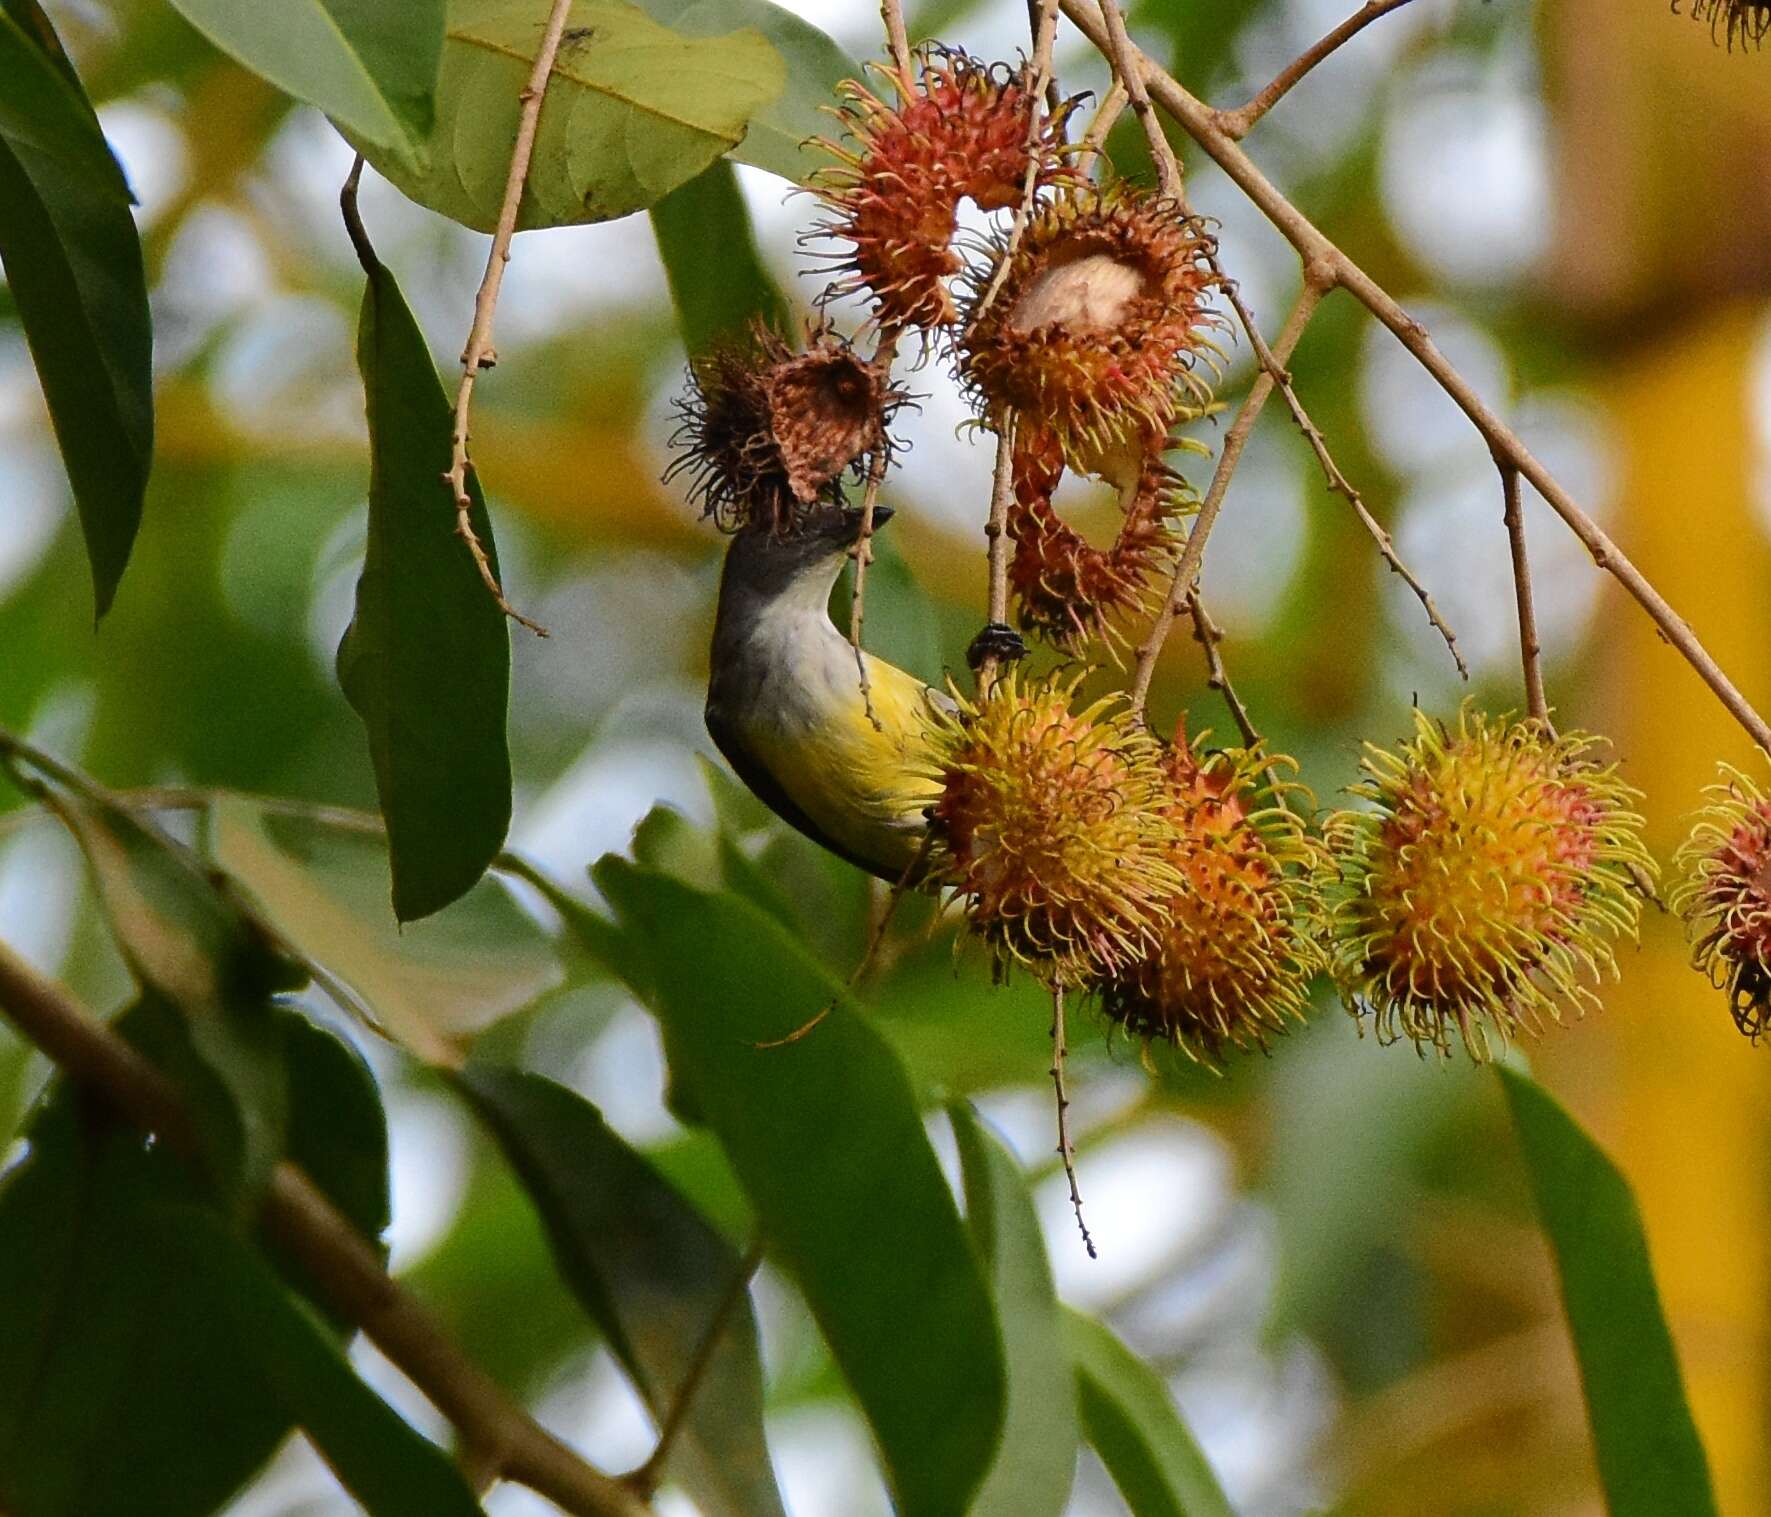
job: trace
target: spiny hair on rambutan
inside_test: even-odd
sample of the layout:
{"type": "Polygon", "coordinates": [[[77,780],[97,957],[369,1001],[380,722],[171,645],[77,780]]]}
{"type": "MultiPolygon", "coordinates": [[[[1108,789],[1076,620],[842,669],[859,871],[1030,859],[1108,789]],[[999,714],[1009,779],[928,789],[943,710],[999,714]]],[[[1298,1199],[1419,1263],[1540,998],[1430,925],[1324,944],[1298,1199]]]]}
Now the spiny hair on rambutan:
{"type": "Polygon", "coordinates": [[[1211,333],[1223,324],[1208,303],[1219,278],[1209,264],[1216,246],[1207,231],[1173,202],[1119,183],[1107,188],[1068,186],[1036,210],[1017,242],[1006,234],[996,245],[993,261],[1008,260],[1007,272],[993,295],[991,269],[973,274],[960,346],[959,375],[982,422],[999,434],[1014,423],[1054,436],[1068,466],[1123,482],[1162,443],[1176,420],[1198,412],[1210,396],[1198,366],[1218,357],[1211,333]]]}
{"type": "Polygon", "coordinates": [[[1148,1043],[1170,1043],[1198,1062],[1221,1067],[1229,1050],[1265,1050],[1270,1039],[1305,1019],[1309,981],[1325,965],[1318,941],[1318,847],[1302,814],[1312,809],[1307,792],[1287,778],[1296,763],[1255,749],[1204,750],[1208,733],[1189,743],[1184,721],[1162,763],[1169,783],[1170,859],[1185,884],[1169,903],[1170,921],[1152,952],[1098,986],[1108,1019],[1148,1043]]]}
{"type": "Polygon", "coordinates": [[[1742,772],[1724,764],[1719,782],[1705,789],[1709,802],[1675,857],[1678,879],[1670,899],[1671,908],[1685,919],[1693,939],[1694,965],[1729,995],[1731,1013],[1739,1029],[1756,1042],[1771,1024],[1771,801],[1757,782],[1742,772]]]}
{"type": "Polygon", "coordinates": [[[690,363],[687,388],[677,404],[678,426],[670,441],[678,453],[664,477],[689,476],[689,494],[723,531],[756,525],[780,534],[794,529],[815,502],[837,491],[842,474],[862,459],[890,446],[889,422],[906,397],[881,370],[858,356],[848,342],[821,328],[809,332],[804,350],[795,351],[778,335],[758,322],[742,339],[721,343],[690,363]]]}
{"type": "MultiPolygon", "coordinates": [[[[983,63],[960,51],[930,44],[916,50],[910,80],[883,66],[873,71],[891,83],[899,103],[892,105],[854,80],[841,86],[843,142],[821,144],[839,161],[819,174],[813,186],[832,213],[811,237],[847,244],[847,250],[822,271],[836,276],[825,293],[826,301],[860,293],[871,299],[874,319],[881,327],[943,328],[957,320],[957,307],[947,282],[964,268],[964,258],[954,245],[961,201],[969,198],[984,212],[1020,205],[1029,166],[1028,141],[1035,105],[1027,70],[983,63]]],[[[1066,107],[1042,117],[1035,147],[1035,194],[1067,176],[1066,107]]]]}
{"type": "Polygon", "coordinates": [[[1520,1032],[1538,1034],[1547,1020],[1597,1004],[1591,986],[1606,971],[1615,972],[1614,944],[1637,934],[1641,909],[1636,879],[1653,877],[1654,865],[1640,836],[1639,794],[1596,757],[1597,739],[1578,733],[1555,736],[1544,722],[1490,717],[1464,705],[1452,726],[1415,711],[1414,734],[1391,751],[1366,745],[1363,782],[1351,789],[1370,809],[1335,813],[1324,826],[1327,851],[1318,878],[1330,911],[1330,968],[1350,1013],[1373,1018],[1381,1041],[1403,1037],[1447,1053],[1454,1032],[1474,1061],[1486,1061],[1520,1032]]]}
{"type": "MultiPolygon", "coordinates": [[[[1712,38],[1732,51],[1736,43],[1758,47],[1771,32],[1771,0],[1691,0],[1690,14],[1698,21],[1708,23],[1712,38]]],[[[1673,9],[1679,10],[1678,0],[1674,0],[1673,9]]]]}
{"type": "Polygon", "coordinates": [[[1095,547],[1058,512],[1053,499],[1065,472],[1058,441],[1048,433],[1016,438],[1013,471],[1014,489],[1005,524],[1015,546],[1008,576],[1020,626],[1070,654],[1098,641],[1111,653],[1123,640],[1118,623],[1146,609],[1157,577],[1172,560],[1179,538],[1179,522],[1198,505],[1184,479],[1155,455],[1145,458],[1136,475],[1121,489],[1122,520],[1110,547],[1095,547]]]}
{"type": "Polygon", "coordinates": [[[975,703],[958,694],[934,735],[934,778],[941,792],[931,811],[930,881],[956,890],[969,924],[994,953],[999,972],[1018,959],[1054,985],[1080,986],[1134,963],[1154,947],[1169,921],[1167,903],[1184,887],[1170,858],[1167,783],[1157,744],[1117,695],[1075,709],[1080,674],[1024,678],[1013,669],[975,703]]]}

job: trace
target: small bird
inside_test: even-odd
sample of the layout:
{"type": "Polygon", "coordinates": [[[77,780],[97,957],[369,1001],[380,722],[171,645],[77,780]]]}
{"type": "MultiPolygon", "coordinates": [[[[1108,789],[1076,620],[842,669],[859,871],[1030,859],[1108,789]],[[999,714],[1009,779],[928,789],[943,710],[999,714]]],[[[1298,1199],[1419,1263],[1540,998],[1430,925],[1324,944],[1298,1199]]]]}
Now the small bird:
{"type": "MultiPolygon", "coordinates": [[[[850,550],[861,536],[862,510],[823,504],[789,535],[776,535],[763,526],[748,526],[734,537],[724,562],[714,628],[706,722],[714,742],[744,783],[781,818],[835,854],[893,884],[906,877],[921,856],[928,810],[940,793],[933,738],[940,712],[954,708],[949,698],[903,670],[863,652],[870,693],[863,695],[855,649],[829,618],[828,599],[850,550]]],[[[892,509],[878,505],[872,518],[876,529],[891,518],[892,509]]]]}

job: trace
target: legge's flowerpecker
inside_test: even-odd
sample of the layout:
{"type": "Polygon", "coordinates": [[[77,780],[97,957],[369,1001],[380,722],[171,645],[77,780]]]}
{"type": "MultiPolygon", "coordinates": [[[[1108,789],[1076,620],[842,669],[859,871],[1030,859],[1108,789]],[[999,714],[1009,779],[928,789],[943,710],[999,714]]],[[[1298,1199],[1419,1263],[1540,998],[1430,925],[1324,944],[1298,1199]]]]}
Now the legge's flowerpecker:
{"type": "MultiPolygon", "coordinates": [[[[828,598],[862,524],[859,509],[826,505],[790,534],[779,537],[763,527],[747,527],[733,539],[725,560],[716,613],[706,720],[712,739],[745,784],[781,818],[839,856],[895,884],[916,863],[927,826],[926,811],[939,794],[931,737],[937,712],[952,705],[948,698],[903,670],[864,653],[871,694],[863,696],[854,647],[829,619],[828,598]]],[[[874,524],[880,527],[892,513],[884,506],[875,509],[874,524]]]]}

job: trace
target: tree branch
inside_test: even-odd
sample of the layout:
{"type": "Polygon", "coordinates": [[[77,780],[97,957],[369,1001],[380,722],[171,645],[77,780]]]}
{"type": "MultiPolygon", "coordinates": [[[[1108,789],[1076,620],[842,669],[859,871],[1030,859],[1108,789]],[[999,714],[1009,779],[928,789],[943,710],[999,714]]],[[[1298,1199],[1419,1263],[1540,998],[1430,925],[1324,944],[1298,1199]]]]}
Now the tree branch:
{"type": "Polygon", "coordinates": [[[1285,96],[1315,68],[1370,24],[1406,4],[1410,0],[1367,0],[1360,10],[1333,29],[1280,72],[1273,80],[1239,109],[1214,112],[1215,125],[1228,137],[1239,140],[1285,96]]]}
{"type": "MultiPolygon", "coordinates": [[[[477,1457],[489,1460],[505,1478],[524,1484],[576,1517],[647,1517],[650,1505],[619,1481],[598,1471],[540,1427],[447,1337],[425,1309],[385,1272],[375,1252],[300,1168],[284,1160],[274,1168],[262,1202],[262,1219],[269,1232],[298,1257],[337,1309],[357,1324],[448,1418],[477,1457]]],[[[195,1130],[176,1087],[162,1072],[55,983],[41,976],[5,945],[0,943],[0,1011],[73,1080],[107,1100],[132,1121],[188,1156],[198,1152],[195,1130]]]]}
{"type": "MultiPolygon", "coordinates": [[[[1440,352],[1427,330],[1284,196],[1217,123],[1215,113],[1158,66],[1140,55],[1140,64],[1155,103],[1182,127],[1292,244],[1308,271],[1319,270],[1330,285],[1344,288],[1392,332],[1472,422],[1499,463],[1512,465],[1539,493],[1586,547],[1597,566],[1614,576],[1758,745],[1771,752],[1771,727],[1739,691],[1682,618],[1617,545],[1581,507],[1440,352]]],[[[1094,0],[1059,0],[1064,12],[1102,54],[1110,56],[1111,39],[1094,0]]]]}
{"type": "Polygon", "coordinates": [[[1505,524],[1508,532],[1518,617],[1523,676],[1529,717],[1548,723],[1549,713],[1541,666],[1541,647],[1536,620],[1533,586],[1529,567],[1518,470],[1510,465],[1502,464],[1499,470],[1503,487],[1505,524]]]}
{"type": "Polygon", "coordinates": [[[547,635],[543,627],[516,611],[506,598],[470,519],[471,501],[465,481],[471,465],[468,452],[470,407],[479,370],[494,366],[493,327],[496,305],[516,226],[538,128],[539,118],[572,0],[554,0],[527,83],[519,96],[521,110],[501,207],[484,275],[476,296],[473,319],[461,359],[462,372],[453,407],[451,467],[443,479],[451,491],[457,514],[456,530],[469,549],[485,585],[506,615],[539,635],[547,635]]]}

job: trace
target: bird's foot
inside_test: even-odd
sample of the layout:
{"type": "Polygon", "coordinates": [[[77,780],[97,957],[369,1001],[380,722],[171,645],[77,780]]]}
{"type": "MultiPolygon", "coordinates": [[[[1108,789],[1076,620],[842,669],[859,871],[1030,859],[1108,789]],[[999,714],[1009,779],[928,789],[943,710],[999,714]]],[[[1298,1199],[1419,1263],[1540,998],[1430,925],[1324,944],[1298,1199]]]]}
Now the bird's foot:
{"type": "Polygon", "coordinates": [[[986,658],[994,658],[1000,663],[1010,663],[1025,658],[1028,650],[1022,637],[1009,625],[999,622],[989,622],[976,636],[967,650],[967,663],[974,673],[986,658]]]}

